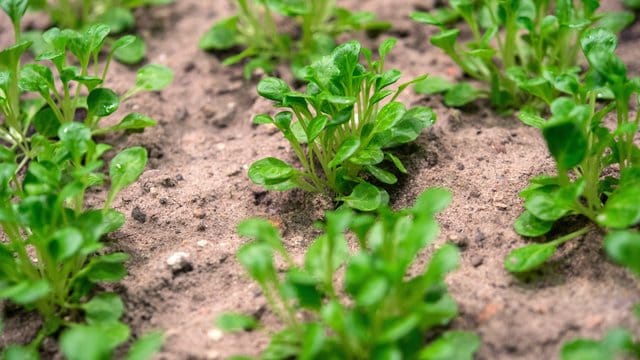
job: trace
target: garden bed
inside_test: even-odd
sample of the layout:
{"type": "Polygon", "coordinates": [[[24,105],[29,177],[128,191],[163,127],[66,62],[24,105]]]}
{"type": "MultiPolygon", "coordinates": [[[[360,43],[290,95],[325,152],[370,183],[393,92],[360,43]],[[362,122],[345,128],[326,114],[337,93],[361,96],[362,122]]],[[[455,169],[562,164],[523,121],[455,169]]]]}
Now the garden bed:
{"type": "MultiPolygon", "coordinates": [[[[246,217],[264,216],[280,227],[288,250],[301,256],[318,232],[312,226],[332,203],[320,197],[298,192],[268,192],[248,181],[247,166],[261,157],[280,155],[293,158],[288,145],[272,127],[251,125],[252,116],[272,109],[271,105],[256,94],[257,79],[245,82],[241,67],[222,67],[220,56],[198,50],[198,39],[216,20],[231,14],[232,8],[224,1],[177,0],[172,5],[136,11],[138,32],[148,44],[147,61],[172,67],[176,75],[173,85],[160,93],[140,95],[127,104],[128,109],[142,112],[158,120],[159,125],[140,134],[109,138],[117,146],[141,144],[149,150],[149,167],[136,183],[121,194],[114,206],[128,216],[125,227],[111,235],[111,246],[130,254],[129,275],[117,288],[126,305],[126,320],[137,335],[155,328],[164,331],[167,338],[159,359],[215,359],[237,354],[257,355],[268,343],[267,331],[220,335],[214,330],[213,319],[225,311],[239,311],[257,315],[271,330],[278,327],[256,285],[250,281],[234,257],[243,240],[235,232],[236,225],[246,217]],[[172,269],[166,261],[178,252],[188,253],[188,262],[172,269]]],[[[638,320],[628,314],[640,298],[638,282],[624,269],[610,263],[601,249],[602,235],[593,231],[578,242],[567,244],[543,269],[519,278],[504,271],[503,261],[509,251],[528,242],[513,231],[512,224],[524,206],[518,195],[532,177],[555,169],[539,131],[521,124],[515,117],[497,115],[482,101],[459,110],[444,107],[440,96],[425,97],[408,91],[401,97],[407,104],[431,106],[438,114],[436,125],[424,133],[415,144],[401,148],[401,158],[410,172],[389,190],[393,208],[407,207],[427,187],[442,186],[454,191],[454,202],[440,217],[442,231],[438,242],[452,241],[462,249],[461,267],[448,277],[450,292],[460,305],[460,316],[451,327],[476,331],[483,340],[477,359],[555,359],[563,341],[580,336],[600,338],[607,329],[621,325],[640,332],[638,320]]],[[[425,73],[458,79],[462,76],[457,66],[427,40],[435,30],[408,20],[408,14],[417,8],[428,9],[434,6],[433,0],[367,1],[344,1],[339,4],[354,10],[368,10],[393,23],[393,30],[378,39],[360,38],[371,48],[387,35],[398,37],[398,45],[388,58],[388,66],[402,70],[406,79],[425,73]]],[[[5,326],[0,345],[26,339],[34,334],[37,320],[11,308],[5,308],[5,326]]],[[[640,75],[640,21],[621,35],[619,53],[634,77],[640,75]]],[[[134,81],[136,68],[115,64],[109,86],[121,91],[134,81]]],[[[604,9],[619,9],[618,1],[604,1],[604,9]]],[[[37,26],[43,22],[36,17],[26,22],[37,26]]],[[[10,38],[2,33],[3,45],[10,38]]]]}

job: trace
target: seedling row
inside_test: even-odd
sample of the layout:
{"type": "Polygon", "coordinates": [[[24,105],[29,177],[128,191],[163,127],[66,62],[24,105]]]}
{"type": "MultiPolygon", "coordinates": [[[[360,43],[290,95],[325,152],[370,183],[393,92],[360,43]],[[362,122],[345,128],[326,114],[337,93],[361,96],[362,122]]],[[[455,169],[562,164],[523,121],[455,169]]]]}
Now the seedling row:
{"type": "MultiPolygon", "coordinates": [[[[417,196],[413,206],[403,209],[392,208],[399,180],[413,176],[400,152],[437,121],[433,108],[402,103],[403,92],[436,95],[446,106],[463,110],[483,101],[502,117],[538,130],[556,167],[554,172],[533,176],[519,194],[523,201],[522,215],[512,220],[515,233],[535,241],[511,251],[504,259],[504,270],[521,277],[545,266],[565,243],[582,241],[588,234],[601,233],[603,253],[612,261],[640,277],[640,149],[638,145],[640,80],[616,54],[620,33],[636,20],[632,11],[603,12],[598,1],[453,1],[431,11],[405,14],[426,30],[437,29],[428,41],[445,53],[470,81],[454,82],[428,74],[405,80],[401,70],[387,66],[398,40],[383,34],[394,27],[379,14],[351,11],[332,1],[230,0],[236,14],[213,24],[198,40],[201,50],[222,58],[222,66],[243,67],[243,78],[271,107],[249,120],[258,128],[269,127],[289,145],[284,152],[253,161],[246,170],[247,180],[269,192],[316,194],[332,200],[316,224],[319,236],[310,240],[302,258],[291,253],[281,238],[281,228],[264,218],[250,218],[237,225],[237,232],[245,241],[234,258],[260,289],[269,310],[278,320],[278,330],[263,327],[257,317],[230,310],[214,319],[213,328],[227,332],[264,331],[271,339],[258,358],[271,359],[472,359],[482,345],[482,337],[474,331],[447,330],[460,313],[456,300],[448,293],[446,275],[460,267],[460,251],[454,244],[434,245],[440,231],[436,215],[445,210],[456,194],[442,187],[430,187],[417,196]],[[380,45],[371,49],[350,37],[364,33],[380,45]]],[[[0,298],[39,315],[43,322],[34,338],[2,349],[5,359],[40,359],[49,338],[62,356],[69,359],[150,358],[163,348],[163,332],[151,332],[132,339],[130,327],[122,321],[125,305],[119,294],[105,289],[126,277],[128,254],[114,250],[107,237],[130,220],[113,206],[120,192],[137,181],[148,163],[148,151],[142,146],[115,148],[107,142],[116,134],[141,133],[158,122],[139,112],[124,113],[123,105],[142,92],[159,92],[171,85],[174,71],[163,65],[140,64],[129,90],[119,93],[107,87],[113,60],[132,66],[144,59],[144,42],[134,34],[133,8],[140,14],[170,1],[48,1],[4,0],[0,4],[12,26],[15,40],[0,51],[0,224],[4,230],[0,248],[0,298]],[[44,11],[53,26],[38,32],[23,32],[22,18],[31,11],[44,11]],[[107,189],[99,204],[87,202],[95,188],[107,189]]],[[[565,343],[557,356],[564,359],[640,358],[640,342],[630,329],[612,329],[599,340],[575,339],[565,343]]],[[[624,5],[637,9],[640,5],[628,0],[624,5]]]]}

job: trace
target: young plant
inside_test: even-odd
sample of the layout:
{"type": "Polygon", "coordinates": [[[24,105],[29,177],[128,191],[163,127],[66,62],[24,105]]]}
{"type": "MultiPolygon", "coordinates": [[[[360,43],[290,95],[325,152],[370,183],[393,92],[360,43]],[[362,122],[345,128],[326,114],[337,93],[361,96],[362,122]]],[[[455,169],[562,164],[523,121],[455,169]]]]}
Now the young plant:
{"type": "Polygon", "coordinates": [[[244,68],[245,75],[248,79],[256,69],[261,69],[270,74],[278,63],[287,62],[291,64],[295,75],[301,79],[303,75],[303,68],[331,51],[336,45],[335,39],[340,34],[356,30],[382,31],[388,29],[391,25],[376,20],[373,14],[366,12],[353,13],[346,9],[336,7],[336,0],[301,0],[297,1],[273,0],[269,1],[257,0],[233,0],[238,15],[217,22],[201,39],[199,45],[203,50],[228,50],[235,47],[243,48],[242,52],[225,60],[224,65],[235,64],[245,59],[249,59],[244,68]],[[284,16],[293,21],[300,31],[299,37],[283,31],[278,24],[279,19],[276,14],[284,16]]]}
{"type": "MultiPolygon", "coordinates": [[[[458,251],[453,245],[445,245],[435,251],[426,267],[413,276],[411,269],[418,270],[415,260],[437,236],[439,228],[434,216],[451,202],[451,195],[447,190],[435,188],[424,192],[412,208],[396,212],[384,207],[376,215],[356,213],[347,207],[326,214],[326,223],[321,226],[324,231],[308,249],[302,265],[296,264],[285,248],[275,227],[265,220],[255,219],[246,220],[237,227],[239,234],[255,239],[241,247],[237,254],[238,259],[250,275],[261,287],[271,309],[284,324],[284,328],[273,335],[270,343],[259,358],[265,359],[290,359],[294,358],[315,359],[471,359],[479,346],[479,339],[475,334],[461,331],[449,331],[429,343],[425,341],[425,332],[448,323],[457,316],[457,305],[447,292],[444,276],[458,266],[458,251]],[[347,231],[351,231],[357,240],[358,250],[350,253],[347,231]],[[283,271],[277,270],[274,259],[279,256],[286,265],[283,271]]],[[[217,319],[217,326],[224,330],[235,331],[255,328],[259,325],[255,318],[237,314],[224,314],[217,319]]]]}
{"type": "MultiPolygon", "coordinates": [[[[114,113],[118,109],[121,102],[140,92],[161,90],[170,84],[173,77],[172,71],[165,67],[153,64],[144,66],[138,71],[135,84],[131,89],[121,96],[104,86],[113,54],[119,48],[133,42],[133,36],[124,36],[115,42],[102,66],[99,56],[110,30],[106,25],[98,24],[89,27],[83,32],[53,28],[42,34],[47,48],[36,60],[52,62],[57,75],[47,66],[35,63],[21,64],[22,55],[30,46],[29,42],[17,40],[16,44],[0,52],[0,113],[4,118],[4,122],[0,127],[0,138],[6,142],[11,149],[20,149],[21,161],[18,171],[30,160],[34,158],[39,150],[33,147],[39,143],[31,139],[34,130],[42,138],[55,138],[61,125],[81,121],[96,136],[118,131],[139,131],[156,124],[153,119],[138,113],[127,114],[117,125],[101,127],[100,121],[114,113]],[[24,94],[29,94],[29,99],[23,101],[24,94]],[[78,66],[69,65],[76,62],[78,66]],[[60,84],[55,83],[59,78],[60,84]]],[[[11,18],[16,17],[17,29],[23,12],[18,14],[10,13],[11,18]]]]}
{"type": "MultiPolygon", "coordinates": [[[[576,74],[563,74],[553,79],[552,83],[556,89],[566,95],[553,101],[551,108],[552,117],[547,121],[528,112],[521,113],[521,120],[541,129],[550,152],[556,162],[557,172],[555,176],[544,175],[531,180],[531,185],[519,194],[525,199],[525,210],[515,223],[515,231],[524,236],[538,237],[549,233],[556,222],[573,215],[578,215],[589,220],[589,224],[571,233],[548,242],[529,245],[513,251],[507,258],[505,265],[510,272],[523,272],[537,268],[555,253],[557,247],[594,229],[598,226],[608,233],[606,243],[623,241],[627,244],[633,244],[638,238],[637,232],[630,229],[640,222],[640,150],[634,140],[639,128],[640,114],[631,115],[630,110],[633,102],[637,102],[640,91],[640,78],[628,79],[626,66],[615,54],[617,39],[614,34],[603,29],[594,29],[586,32],[581,39],[581,45],[590,67],[584,82],[580,83],[576,74]],[[612,99],[608,104],[600,105],[596,101],[600,96],[612,99]],[[612,127],[605,120],[610,113],[616,120],[612,127]]],[[[633,255],[616,252],[614,257],[623,262],[630,256],[637,256],[639,244],[635,243],[633,255]]]]}
{"type": "MultiPolygon", "coordinates": [[[[139,7],[166,4],[170,3],[174,0],[56,0],[52,1],[42,0],[9,0],[14,2],[27,3],[30,9],[42,11],[46,13],[54,25],[63,28],[82,30],[93,24],[99,23],[108,25],[114,34],[120,34],[135,28],[135,18],[132,11],[139,7]]],[[[117,60],[126,64],[135,64],[140,62],[145,54],[145,43],[138,37],[134,37],[133,41],[125,46],[121,46],[118,50],[113,49],[117,60]]],[[[37,32],[26,34],[31,39],[40,36],[37,32]]]]}
{"type": "Polygon", "coordinates": [[[294,91],[282,80],[275,78],[265,78],[258,84],[258,93],[263,97],[273,101],[276,107],[288,109],[273,116],[265,114],[259,115],[254,119],[254,123],[275,125],[290,143],[301,165],[299,169],[279,159],[271,157],[260,160],[252,164],[249,170],[249,176],[254,183],[273,190],[286,190],[298,188],[308,191],[335,195],[337,200],[359,210],[371,211],[388,202],[388,193],[367,181],[373,179],[386,184],[395,184],[397,176],[379,166],[386,160],[400,171],[406,173],[405,167],[391,151],[393,147],[414,141],[424,129],[435,122],[435,113],[429,108],[419,106],[408,109],[401,103],[396,101],[398,95],[409,85],[426,77],[422,77],[401,85],[395,91],[390,88],[402,76],[399,70],[384,70],[385,57],[395,44],[395,38],[383,42],[379,49],[380,60],[372,61],[370,50],[362,49],[359,43],[354,41],[338,46],[333,52],[308,68],[306,93],[294,91]],[[366,66],[359,63],[361,55],[367,60],[366,66]]]}
{"type": "Polygon", "coordinates": [[[416,91],[423,93],[445,92],[444,102],[450,106],[462,106],[480,97],[488,97],[493,105],[501,110],[518,110],[524,106],[538,108],[551,103],[559,93],[548,80],[549,76],[578,72],[578,38],[596,23],[618,32],[631,23],[635,17],[629,12],[601,14],[596,13],[600,3],[596,0],[580,0],[537,1],[531,0],[507,1],[495,0],[483,1],[457,0],[449,2],[451,8],[444,12],[440,8],[433,13],[415,12],[410,16],[416,21],[440,27],[441,32],[431,38],[431,44],[440,48],[468,75],[487,84],[489,89],[478,90],[467,83],[452,84],[440,78],[436,86],[432,83],[416,84],[416,91]],[[452,12],[467,22],[473,39],[463,44],[459,41],[460,29],[447,27],[453,18],[452,12]]]}
{"type": "MultiPolygon", "coordinates": [[[[115,112],[121,100],[140,91],[161,89],[172,79],[170,70],[155,66],[144,67],[138,74],[136,85],[122,97],[102,86],[108,68],[109,58],[103,68],[99,66],[98,55],[109,29],[101,25],[95,25],[80,33],[74,31],[53,29],[44,34],[50,49],[40,56],[40,60],[51,60],[57,70],[61,85],[56,85],[51,68],[36,64],[21,65],[21,57],[31,44],[22,41],[0,52],[0,139],[0,221],[4,241],[0,242],[0,300],[7,300],[40,314],[44,325],[28,346],[11,346],[3,350],[3,359],[38,358],[38,349],[47,336],[60,337],[61,352],[69,359],[102,359],[111,357],[113,350],[129,338],[129,328],[120,322],[123,306],[117,294],[95,293],[96,284],[119,281],[126,273],[123,263],[129,258],[125,253],[105,253],[102,237],[124,225],[124,216],[110,207],[120,191],[135,181],[144,169],[147,161],[146,149],[139,147],[128,148],[115,155],[109,165],[110,186],[102,207],[94,209],[86,208],[85,198],[88,191],[105,183],[103,155],[112,147],[95,141],[94,136],[114,131],[141,130],[156,123],[142,114],[130,114],[115,126],[99,127],[99,120],[115,112]],[[71,53],[80,67],[67,66],[67,57],[71,53]],[[82,313],[87,323],[80,323],[82,313]]],[[[145,359],[162,344],[161,335],[153,334],[136,343],[131,350],[132,359],[145,359]]],[[[3,2],[2,6],[19,30],[19,22],[26,8],[18,6],[19,2],[3,2]]]]}
{"type": "MultiPolygon", "coordinates": [[[[635,339],[631,332],[625,329],[618,328],[608,331],[603,340],[581,339],[576,339],[564,344],[561,353],[562,360],[601,360],[613,360],[619,358],[640,359],[640,341],[636,335],[635,339]]],[[[613,232],[607,235],[604,243],[607,254],[617,262],[629,268],[636,276],[640,276],[640,235],[637,231],[633,232],[629,231],[613,232]]],[[[636,306],[635,315],[640,319],[640,306],[636,306]]]]}

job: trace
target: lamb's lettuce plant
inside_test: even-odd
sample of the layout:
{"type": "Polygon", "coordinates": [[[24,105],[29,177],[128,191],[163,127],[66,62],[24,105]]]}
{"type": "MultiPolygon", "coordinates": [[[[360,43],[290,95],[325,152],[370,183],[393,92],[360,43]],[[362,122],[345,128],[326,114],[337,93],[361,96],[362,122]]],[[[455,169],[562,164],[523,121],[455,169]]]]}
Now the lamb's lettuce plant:
{"type": "MultiPolygon", "coordinates": [[[[636,335],[635,338],[631,331],[621,328],[609,330],[602,340],[584,339],[576,339],[564,344],[561,351],[562,360],[594,360],[598,359],[608,360],[612,360],[620,358],[640,359],[640,341],[636,335]]],[[[636,276],[640,277],[640,234],[636,231],[623,231],[609,233],[605,239],[605,249],[608,255],[617,262],[629,268],[636,276]]],[[[635,314],[640,320],[640,305],[636,305],[635,314]]]]}
{"type": "Polygon", "coordinates": [[[545,175],[532,179],[530,185],[519,194],[525,199],[525,210],[515,223],[515,230],[523,236],[538,237],[549,233],[556,222],[573,215],[579,215],[589,220],[587,225],[553,241],[529,245],[514,251],[507,257],[505,265],[508,270],[514,272],[529,271],[541,265],[554,254],[558,246],[599,227],[608,233],[605,239],[605,246],[614,259],[625,264],[632,264],[637,257],[639,247],[637,231],[633,229],[640,221],[640,149],[634,141],[640,125],[640,113],[631,111],[633,103],[637,104],[640,91],[640,78],[628,78],[626,65],[615,55],[617,39],[614,33],[599,28],[587,31],[581,38],[581,45],[590,67],[583,82],[574,74],[563,74],[552,79],[552,85],[564,95],[552,102],[550,119],[546,120],[531,113],[523,112],[520,117],[526,123],[541,129],[550,152],[556,162],[557,172],[555,176],[545,175]],[[596,102],[600,97],[610,100],[603,104],[596,102]],[[630,252],[620,251],[623,247],[630,252]]]}
{"type": "Polygon", "coordinates": [[[223,64],[230,65],[248,59],[244,71],[247,78],[258,68],[270,73],[278,63],[284,62],[291,63],[295,76],[302,77],[304,67],[330,52],[336,45],[336,37],[342,33],[358,30],[381,31],[390,28],[389,24],[376,20],[374,14],[367,12],[353,12],[336,6],[336,0],[233,0],[238,15],[218,21],[201,38],[199,45],[204,50],[228,50],[238,46],[243,49],[240,53],[226,59],[223,64]],[[278,25],[279,15],[284,16],[301,30],[298,38],[278,25]]]}
{"type": "Polygon", "coordinates": [[[400,70],[384,70],[386,56],[395,44],[395,39],[388,39],[382,43],[378,51],[380,59],[373,62],[371,52],[355,41],[340,45],[329,55],[309,67],[305,78],[307,82],[306,92],[293,91],[283,80],[275,78],[265,78],[258,84],[258,92],[261,96],[274,102],[276,107],[288,109],[273,116],[262,114],[255,117],[254,123],[274,125],[290,143],[300,163],[300,169],[272,156],[253,163],[249,170],[249,176],[254,183],[273,190],[287,190],[297,188],[307,191],[328,194],[356,209],[370,211],[388,202],[388,193],[370,182],[374,180],[380,183],[393,184],[397,182],[397,177],[382,166],[385,162],[406,174],[405,166],[392,152],[393,147],[414,141],[424,129],[435,122],[435,113],[429,108],[418,106],[408,109],[395,99],[407,86],[426,77],[422,77],[401,85],[395,90],[390,87],[401,78],[400,70]],[[366,65],[359,63],[362,55],[366,60],[366,65]]]}
{"type": "MultiPolygon", "coordinates": [[[[133,12],[134,8],[168,4],[174,0],[52,0],[6,0],[11,2],[28,5],[29,9],[46,13],[49,17],[52,24],[61,28],[70,29],[81,31],[92,25],[100,23],[109,26],[113,34],[120,34],[128,32],[135,27],[135,18],[133,12]]],[[[119,61],[126,64],[135,64],[140,62],[144,57],[146,50],[146,46],[141,38],[134,36],[135,40],[114,51],[115,58],[119,61]]],[[[39,37],[39,32],[30,32],[26,35],[31,39],[39,37]]],[[[41,47],[36,47],[32,50],[38,53],[41,47]]]]}
{"type": "MultiPolygon", "coordinates": [[[[425,341],[425,333],[449,322],[457,316],[457,304],[448,294],[444,276],[458,266],[458,250],[452,245],[445,245],[435,250],[429,262],[421,269],[415,263],[416,259],[437,236],[439,230],[435,216],[451,202],[451,195],[446,189],[434,188],[424,191],[412,208],[395,212],[385,207],[380,209],[376,215],[357,213],[347,207],[326,214],[326,223],[320,225],[324,232],[310,246],[301,265],[295,263],[285,248],[276,228],[269,222],[259,219],[248,219],[238,226],[238,233],[253,240],[240,248],[237,258],[250,275],[261,287],[271,309],[285,326],[272,336],[270,343],[259,358],[268,359],[289,359],[293,358],[316,359],[471,359],[479,346],[477,334],[461,331],[449,331],[430,341],[425,341]],[[354,252],[350,251],[349,239],[352,233],[359,248],[354,252]],[[275,263],[277,256],[286,264],[283,272],[277,269],[275,263]]],[[[238,331],[256,328],[260,323],[252,317],[239,314],[224,314],[217,319],[217,326],[223,330],[238,331]]]]}
{"type": "Polygon", "coordinates": [[[573,74],[579,72],[579,51],[578,40],[585,31],[597,24],[617,33],[633,21],[634,15],[628,12],[614,13],[598,13],[599,1],[595,0],[539,0],[516,0],[512,1],[492,0],[486,1],[456,0],[448,2],[451,8],[439,9],[432,13],[416,12],[411,15],[414,20],[439,27],[441,31],[431,38],[431,43],[442,50],[468,75],[489,85],[487,89],[477,89],[468,83],[451,84],[443,80],[437,89],[427,83],[416,85],[416,91],[426,93],[445,92],[445,104],[452,106],[462,106],[480,97],[488,97],[493,105],[501,110],[518,110],[524,106],[540,108],[551,104],[560,93],[548,79],[566,73],[573,74]],[[451,11],[465,21],[471,32],[471,40],[465,43],[460,42],[460,29],[449,26],[452,18],[451,11]]]}
{"type": "MultiPolygon", "coordinates": [[[[104,126],[99,122],[116,112],[122,102],[140,92],[161,90],[170,84],[174,73],[166,67],[152,64],[142,67],[137,74],[135,84],[123,96],[104,86],[113,55],[117,49],[134,41],[133,37],[127,35],[115,41],[105,60],[99,57],[110,30],[105,24],[95,24],[80,32],[73,30],[53,28],[43,34],[46,50],[35,59],[46,64],[35,63],[21,64],[21,58],[30,45],[28,41],[17,40],[16,44],[0,52],[0,113],[5,118],[0,128],[0,138],[8,144],[11,149],[19,149],[23,155],[20,169],[40,150],[34,148],[40,138],[56,138],[61,125],[79,121],[86,125],[93,135],[101,135],[118,131],[140,131],[156,123],[153,119],[138,113],[129,113],[116,125],[104,126]],[[32,140],[32,129],[39,135],[32,140]],[[26,94],[28,100],[21,101],[26,94]]],[[[20,15],[16,21],[19,29],[20,15]]]]}
{"type": "MultiPolygon", "coordinates": [[[[114,155],[109,164],[109,189],[101,207],[87,208],[85,198],[89,190],[105,184],[104,155],[112,146],[97,142],[95,136],[115,131],[141,130],[156,123],[142,114],[129,114],[117,125],[101,127],[100,120],[116,111],[120,101],[140,91],[159,90],[171,81],[171,71],[163,67],[150,65],[140,70],[134,88],[122,96],[103,86],[110,58],[102,68],[97,57],[110,28],[102,25],[95,25],[82,32],[54,28],[44,34],[50,49],[38,58],[50,61],[58,73],[55,77],[50,67],[32,63],[23,65],[20,59],[31,43],[18,40],[16,44],[0,51],[0,222],[4,237],[0,244],[0,300],[6,300],[39,313],[42,318],[42,328],[27,346],[8,346],[1,355],[6,359],[37,359],[39,346],[49,336],[59,338],[62,353],[69,359],[102,359],[111,357],[115,348],[129,339],[129,327],[120,322],[123,306],[118,295],[96,292],[96,284],[118,281],[127,274],[124,264],[128,257],[125,253],[109,251],[102,240],[105,235],[120,228],[124,222],[124,216],[110,207],[119,192],[134,182],[143,171],[147,162],[147,151],[141,147],[127,148],[114,155]],[[68,61],[77,63],[79,67],[69,65],[68,61]]],[[[144,359],[160,347],[163,338],[158,334],[152,334],[135,343],[130,352],[131,359],[144,359]]],[[[18,28],[24,10],[19,1],[0,3],[18,28]]]]}

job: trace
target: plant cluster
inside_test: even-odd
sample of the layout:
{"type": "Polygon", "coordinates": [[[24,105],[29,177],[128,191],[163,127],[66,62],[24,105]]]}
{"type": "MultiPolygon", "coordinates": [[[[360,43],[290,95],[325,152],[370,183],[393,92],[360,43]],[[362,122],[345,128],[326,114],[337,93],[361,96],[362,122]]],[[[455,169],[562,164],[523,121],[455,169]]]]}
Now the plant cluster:
{"type": "MultiPolygon", "coordinates": [[[[174,0],[56,0],[52,1],[42,0],[23,0],[19,1],[7,0],[6,3],[15,3],[22,7],[37,11],[41,11],[47,14],[54,25],[67,29],[83,30],[94,24],[103,24],[109,26],[113,34],[119,34],[127,32],[135,27],[135,18],[132,11],[136,8],[146,6],[169,4],[174,0]]],[[[126,64],[136,64],[142,60],[146,51],[146,46],[141,38],[134,36],[134,40],[125,46],[119,46],[114,53],[116,60],[126,64]]],[[[30,32],[25,34],[26,38],[35,42],[32,50],[38,55],[43,49],[44,44],[38,41],[41,35],[39,32],[30,32]]]]}
{"type": "MultiPolygon", "coordinates": [[[[608,331],[603,340],[581,339],[576,339],[564,344],[561,353],[562,360],[581,360],[585,359],[590,360],[613,360],[621,357],[638,359],[640,356],[640,341],[636,336],[635,340],[631,332],[625,329],[618,328],[608,331]]],[[[628,232],[617,232],[608,235],[605,239],[605,249],[608,255],[617,262],[631,270],[636,276],[640,276],[640,234],[628,232]]],[[[636,317],[640,318],[640,305],[637,305],[635,311],[636,317]]]]}
{"type": "MultiPolygon", "coordinates": [[[[357,214],[346,206],[326,214],[326,224],[319,224],[324,232],[310,246],[301,265],[296,264],[283,245],[276,228],[265,220],[249,219],[239,225],[238,232],[242,235],[254,239],[237,251],[238,260],[261,288],[271,308],[284,324],[284,328],[276,333],[260,358],[266,359],[412,359],[471,359],[480,344],[476,334],[459,331],[449,331],[425,345],[424,333],[430,329],[449,323],[457,314],[457,305],[448,294],[444,276],[458,266],[458,251],[453,245],[444,245],[434,252],[429,263],[415,275],[410,270],[416,268],[415,259],[437,236],[439,228],[434,216],[451,202],[451,194],[444,189],[434,188],[424,191],[412,208],[395,212],[385,207],[375,214],[357,214]],[[357,251],[351,253],[346,231],[353,233],[358,245],[357,251]],[[286,265],[283,272],[276,269],[275,260],[278,256],[286,265]]],[[[253,317],[237,314],[224,314],[217,319],[217,325],[222,329],[235,331],[253,329],[259,325],[253,317]]]]}
{"type": "Polygon", "coordinates": [[[254,123],[275,125],[290,143],[302,167],[298,169],[282,160],[270,157],[252,163],[248,175],[254,183],[275,190],[287,190],[297,188],[307,191],[335,195],[337,199],[358,210],[370,211],[388,203],[388,193],[371,183],[369,178],[385,184],[397,183],[397,176],[380,166],[385,160],[401,172],[406,173],[404,165],[391,151],[393,147],[414,141],[422,130],[435,122],[435,114],[430,108],[419,106],[407,109],[396,97],[409,85],[426,77],[421,77],[393,89],[389,88],[401,78],[401,72],[395,69],[384,70],[385,58],[395,43],[395,39],[388,39],[378,48],[379,60],[373,62],[371,52],[355,41],[340,45],[328,56],[309,66],[305,77],[307,84],[305,93],[293,90],[282,80],[275,78],[265,78],[258,85],[258,94],[274,102],[276,107],[288,109],[273,116],[262,114],[255,117],[254,123]],[[361,54],[366,60],[366,66],[360,63],[361,54]]]}
{"type": "MultiPolygon", "coordinates": [[[[109,31],[109,26],[96,24],[82,31],[51,29],[43,34],[47,49],[36,60],[50,62],[51,67],[36,63],[22,64],[21,58],[30,45],[16,34],[16,44],[0,51],[0,219],[4,235],[0,248],[0,298],[37,312],[41,315],[44,324],[29,346],[9,346],[2,355],[7,359],[38,358],[38,348],[47,336],[58,336],[62,353],[69,359],[102,359],[110,356],[116,347],[128,340],[130,333],[129,327],[120,322],[124,305],[116,294],[95,291],[96,285],[120,280],[127,273],[124,264],[128,257],[125,253],[108,252],[101,238],[124,225],[124,215],[111,208],[112,202],[120,191],[134,182],[143,171],[147,161],[147,151],[141,147],[131,147],[115,153],[108,166],[108,192],[102,205],[88,209],[85,199],[89,190],[106,184],[104,156],[112,147],[97,141],[96,136],[119,131],[140,131],[149,126],[155,125],[155,121],[141,114],[131,113],[114,126],[100,126],[100,121],[117,110],[121,101],[139,92],[160,90],[170,83],[173,75],[169,69],[156,65],[145,66],[138,72],[135,86],[121,97],[104,85],[114,48],[130,42],[130,35],[117,40],[101,68],[99,55],[109,31]],[[57,73],[55,78],[51,66],[57,73]]],[[[129,353],[130,359],[145,359],[162,345],[162,335],[153,333],[134,344],[129,353]]],[[[6,1],[1,4],[18,30],[26,8],[21,1],[6,1]]]]}
{"type": "Polygon", "coordinates": [[[489,98],[492,105],[501,110],[519,109],[524,106],[538,108],[550,105],[561,92],[554,87],[554,78],[560,75],[578,73],[578,40],[584,33],[595,25],[618,33],[634,20],[634,14],[627,12],[598,14],[599,0],[559,0],[555,1],[513,0],[508,1],[496,0],[483,1],[457,0],[449,2],[451,8],[439,9],[431,13],[415,12],[410,16],[416,21],[440,27],[441,31],[430,39],[431,43],[442,50],[468,75],[489,85],[488,89],[479,90],[466,82],[452,84],[442,79],[436,82],[417,84],[416,91],[422,93],[445,93],[444,100],[448,106],[462,106],[480,97],[489,98]],[[463,43],[459,39],[461,31],[457,28],[449,28],[449,24],[460,18],[464,19],[471,32],[471,40],[463,43]]]}
{"type": "Polygon", "coordinates": [[[374,14],[367,12],[351,12],[347,9],[336,7],[336,0],[233,0],[238,15],[222,20],[214,24],[210,30],[202,36],[199,45],[202,49],[219,51],[240,47],[244,49],[238,54],[224,60],[225,65],[235,64],[245,59],[249,59],[245,66],[245,75],[248,79],[256,69],[261,69],[270,74],[277,64],[284,62],[290,63],[294,73],[298,78],[303,78],[303,68],[331,51],[336,45],[336,37],[343,33],[357,30],[380,31],[386,30],[391,25],[376,20],[374,14]],[[285,30],[278,23],[279,19],[278,14],[292,21],[300,32],[299,36],[293,35],[292,31],[285,30]]]}
{"type": "Polygon", "coordinates": [[[545,120],[530,113],[522,113],[521,118],[529,124],[540,128],[551,154],[556,162],[557,172],[555,176],[543,175],[531,180],[531,185],[519,194],[525,199],[525,210],[515,223],[515,230],[522,235],[532,237],[542,236],[550,232],[555,223],[569,216],[580,215],[590,220],[589,225],[550,242],[533,244],[516,250],[509,255],[506,261],[507,270],[514,272],[529,271],[541,265],[554,254],[558,246],[591,230],[595,224],[610,232],[609,237],[633,243],[639,234],[632,228],[640,222],[640,149],[634,141],[640,123],[640,115],[631,116],[630,109],[633,103],[637,104],[640,91],[640,78],[628,78],[626,66],[615,54],[617,39],[614,33],[599,28],[587,31],[581,38],[581,46],[589,64],[589,69],[583,82],[574,74],[562,74],[553,85],[564,94],[552,102],[550,119],[545,120]],[[607,115],[615,116],[615,128],[607,127],[607,115]],[[602,95],[612,100],[602,106],[596,101],[602,95]],[[611,170],[619,170],[619,177],[611,170]]]}

